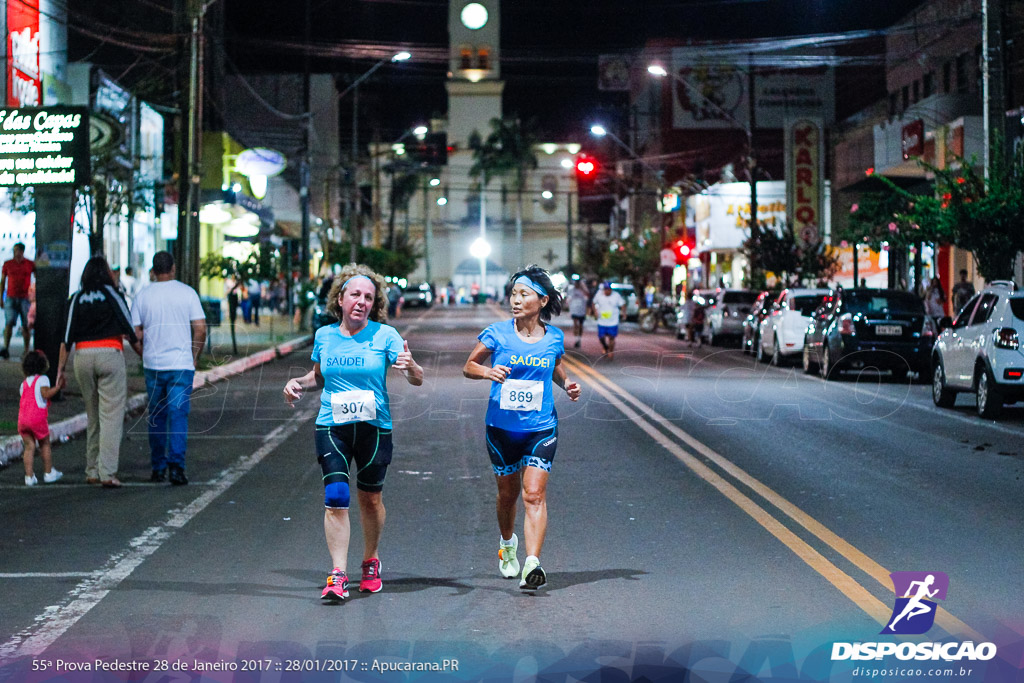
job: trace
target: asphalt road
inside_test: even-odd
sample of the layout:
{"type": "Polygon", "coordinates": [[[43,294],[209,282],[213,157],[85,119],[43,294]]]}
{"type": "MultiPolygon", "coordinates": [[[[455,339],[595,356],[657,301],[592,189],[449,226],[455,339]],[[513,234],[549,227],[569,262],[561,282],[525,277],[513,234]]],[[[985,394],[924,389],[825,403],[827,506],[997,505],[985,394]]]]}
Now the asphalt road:
{"type": "MultiPolygon", "coordinates": [[[[108,491],[84,485],[82,440],[55,449],[56,465],[68,474],[59,484],[24,488],[18,463],[0,473],[0,680],[211,680],[215,681],[546,680],[716,680],[858,680],[857,666],[889,667],[896,673],[876,680],[935,680],[1020,681],[1024,636],[1024,529],[1020,514],[1024,409],[1011,407],[999,422],[979,420],[967,396],[952,411],[932,407],[928,388],[867,373],[835,383],[756,363],[737,349],[691,348],[663,331],[645,336],[626,324],[614,361],[601,356],[593,330],[564,362],[585,391],[579,404],[558,396],[560,444],[549,486],[550,526],[542,558],[550,584],[533,596],[497,575],[493,480],[482,439],[487,385],[462,378],[460,369],[481,328],[504,315],[493,306],[410,313],[395,323],[428,373],[422,388],[391,377],[396,449],[385,491],[388,518],[381,549],[384,591],[327,607],[318,598],[330,563],[323,538],[322,487],[312,445],[313,398],[290,410],[281,402],[281,386],[310,366],[305,351],[205,389],[194,401],[186,488],[150,484],[144,421],[130,424],[121,456],[122,490],[108,491]],[[891,617],[895,596],[890,571],[945,572],[950,586],[928,633],[907,640],[993,642],[999,654],[988,662],[916,662],[830,660],[834,642],[906,641],[878,633],[891,617]]],[[[357,569],[362,537],[353,519],[352,558],[357,569]]]]}

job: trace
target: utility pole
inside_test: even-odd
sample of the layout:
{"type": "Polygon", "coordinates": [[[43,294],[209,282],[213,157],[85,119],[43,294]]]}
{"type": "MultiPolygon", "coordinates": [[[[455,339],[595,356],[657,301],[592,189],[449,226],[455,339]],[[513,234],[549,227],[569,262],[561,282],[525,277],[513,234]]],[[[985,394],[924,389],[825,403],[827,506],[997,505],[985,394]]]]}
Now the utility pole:
{"type": "Polygon", "coordinates": [[[1002,20],[1002,5],[1000,0],[982,0],[982,79],[984,104],[983,109],[983,124],[985,141],[984,154],[985,177],[988,178],[992,168],[992,144],[996,140],[1005,145],[1005,118],[1006,114],[1002,20]]]}
{"type": "Polygon", "coordinates": [[[358,113],[359,91],[358,84],[353,90],[352,141],[351,162],[352,166],[351,179],[350,241],[350,262],[356,263],[358,259],[358,247],[361,242],[360,215],[361,211],[358,178],[358,149],[358,113]]]}
{"type": "MultiPolygon", "coordinates": [[[[304,282],[309,280],[310,258],[310,203],[311,165],[311,129],[312,125],[311,108],[311,84],[309,46],[311,34],[310,21],[310,0],[305,0],[304,36],[305,44],[303,83],[303,110],[306,116],[302,129],[303,153],[300,171],[300,202],[301,216],[300,259],[301,265],[300,280],[304,282]]],[[[329,250],[329,243],[321,246],[326,254],[329,250]]]]}
{"type": "Polygon", "coordinates": [[[181,69],[187,77],[188,87],[183,89],[182,108],[188,121],[183,121],[185,140],[179,164],[178,233],[174,248],[178,279],[194,288],[199,288],[199,218],[202,153],[203,55],[203,15],[206,8],[201,0],[184,0],[184,4],[179,6],[183,13],[189,36],[189,58],[187,70],[181,69]]]}
{"type": "Polygon", "coordinates": [[[568,259],[567,266],[570,276],[574,273],[573,254],[573,234],[572,211],[572,203],[573,193],[571,189],[567,193],[567,216],[566,220],[567,238],[567,247],[568,259]]]}
{"type": "Polygon", "coordinates": [[[423,190],[424,234],[425,238],[424,253],[425,278],[428,284],[432,283],[431,262],[432,232],[432,226],[430,212],[430,195],[429,191],[430,185],[430,174],[425,174],[423,190]]]}
{"type": "MultiPolygon", "coordinates": [[[[750,192],[750,212],[749,223],[751,234],[751,238],[755,245],[759,242],[758,207],[756,176],[756,161],[753,138],[756,122],[756,107],[755,76],[752,55],[748,59],[748,82],[749,122],[746,130],[747,140],[747,155],[746,164],[748,168],[748,173],[750,192]]],[[[751,280],[755,280],[753,268],[751,268],[751,280]]]]}

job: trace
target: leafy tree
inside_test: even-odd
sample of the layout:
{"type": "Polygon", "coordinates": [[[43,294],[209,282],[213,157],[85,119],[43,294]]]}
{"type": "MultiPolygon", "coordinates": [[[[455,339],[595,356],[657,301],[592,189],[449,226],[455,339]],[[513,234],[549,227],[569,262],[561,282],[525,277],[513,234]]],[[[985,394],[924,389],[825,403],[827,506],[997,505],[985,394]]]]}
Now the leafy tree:
{"type": "Polygon", "coordinates": [[[396,245],[395,225],[397,211],[402,210],[408,216],[410,202],[421,184],[420,174],[407,165],[400,167],[394,164],[391,168],[390,206],[388,226],[387,249],[394,249],[396,245]]]}
{"type": "Polygon", "coordinates": [[[628,237],[610,241],[606,264],[609,272],[625,280],[629,280],[638,288],[647,282],[658,268],[661,242],[657,231],[650,229],[631,233],[628,237]]]}
{"type": "Polygon", "coordinates": [[[471,177],[481,177],[481,189],[485,191],[490,179],[496,177],[510,178],[512,190],[516,193],[516,240],[518,252],[522,250],[522,213],[523,193],[526,188],[530,171],[539,167],[534,147],[538,142],[535,120],[523,121],[515,116],[503,118],[494,118],[490,120],[491,131],[485,140],[476,132],[471,136],[469,145],[474,152],[474,163],[470,170],[471,177]]]}
{"type": "Polygon", "coordinates": [[[814,284],[832,279],[839,270],[839,257],[823,243],[801,246],[797,241],[793,228],[784,222],[776,227],[758,226],[756,237],[747,237],[741,249],[750,264],[751,273],[760,274],[750,283],[753,288],[764,288],[766,284],[766,273],[772,273],[786,286],[801,284],[814,284]]]}
{"type": "Polygon", "coordinates": [[[935,175],[935,194],[926,196],[915,195],[898,187],[887,178],[879,176],[889,191],[863,205],[851,207],[854,217],[864,209],[867,218],[858,224],[863,232],[850,235],[871,242],[880,231],[879,226],[891,210],[891,220],[884,224],[898,245],[932,240],[947,243],[972,252],[982,276],[989,280],[1012,279],[1016,255],[1024,249],[1024,151],[1018,151],[1011,160],[1005,161],[1001,140],[992,145],[992,164],[987,182],[974,160],[956,157],[942,169],[922,161],[917,163],[935,175]],[[874,224],[873,231],[863,229],[874,224]]]}
{"type": "Polygon", "coordinates": [[[578,260],[576,264],[582,273],[595,275],[599,278],[605,278],[609,273],[607,265],[610,247],[610,243],[608,239],[600,237],[594,233],[592,226],[588,225],[578,249],[578,260]]]}

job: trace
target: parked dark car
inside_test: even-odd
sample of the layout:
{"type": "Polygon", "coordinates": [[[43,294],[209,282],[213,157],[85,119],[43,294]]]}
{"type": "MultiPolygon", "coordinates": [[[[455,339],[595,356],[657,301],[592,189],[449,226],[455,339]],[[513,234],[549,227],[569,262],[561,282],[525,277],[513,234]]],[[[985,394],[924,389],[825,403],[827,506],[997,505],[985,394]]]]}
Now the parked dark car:
{"type": "Polygon", "coordinates": [[[337,318],[327,310],[327,302],[326,295],[317,297],[314,303],[311,318],[311,327],[313,332],[323,326],[329,325],[337,322],[337,318]]]}
{"type": "Polygon", "coordinates": [[[813,314],[804,339],[803,372],[810,374],[817,368],[825,379],[836,379],[843,370],[872,368],[891,371],[894,377],[903,378],[910,372],[918,373],[920,377],[930,377],[930,356],[937,334],[935,323],[925,312],[923,300],[915,294],[899,290],[857,288],[832,290],[813,314]]]}
{"type": "Polygon", "coordinates": [[[758,337],[761,321],[771,312],[774,299],[777,292],[763,291],[758,296],[751,308],[750,312],[743,320],[741,346],[744,353],[756,353],[758,337]]]}

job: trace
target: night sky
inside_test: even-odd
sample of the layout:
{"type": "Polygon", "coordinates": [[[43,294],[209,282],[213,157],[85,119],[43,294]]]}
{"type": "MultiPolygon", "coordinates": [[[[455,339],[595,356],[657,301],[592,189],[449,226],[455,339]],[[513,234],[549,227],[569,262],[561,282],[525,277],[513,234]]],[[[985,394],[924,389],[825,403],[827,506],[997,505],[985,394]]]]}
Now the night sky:
{"type": "MultiPolygon", "coordinates": [[[[678,0],[505,0],[502,9],[502,76],[506,83],[504,112],[537,119],[542,136],[549,140],[588,142],[587,124],[598,119],[622,129],[626,94],[597,91],[597,56],[610,53],[636,53],[649,41],[675,42],[743,39],[842,32],[889,27],[921,0],[678,0]]],[[[342,87],[401,46],[414,53],[412,62],[386,66],[360,88],[360,117],[367,127],[360,139],[396,139],[406,128],[446,112],[447,0],[217,0],[210,5],[208,53],[228,56],[223,62],[229,73],[302,71],[305,52],[305,6],[311,11],[309,53],[312,71],[336,74],[342,87]]],[[[117,0],[101,3],[74,3],[69,10],[71,58],[90,60],[153,103],[173,107],[174,68],[184,54],[175,44],[173,9],[181,0],[117,0]]],[[[885,94],[865,87],[873,74],[861,67],[859,82],[840,75],[839,115],[849,114],[885,94]],[[843,104],[848,93],[857,96],[843,104]]],[[[348,123],[342,120],[343,146],[348,123]]],[[[880,40],[871,49],[881,55],[880,40]]]]}
{"type": "MultiPolygon", "coordinates": [[[[918,4],[920,0],[660,0],[625,2],[621,0],[510,0],[502,5],[502,75],[506,83],[505,112],[536,118],[547,139],[586,140],[586,124],[593,119],[613,120],[622,116],[626,95],[596,90],[598,54],[636,51],[649,40],[699,41],[826,33],[888,27],[918,4]]],[[[444,83],[447,52],[447,0],[310,0],[314,71],[336,72],[344,82],[367,70],[382,53],[404,45],[414,53],[414,62],[395,67],[385,67],[367,88],[361,105],[369,108],[381,126],[381,140],[399,136],[405,127],[446,111],[444,83]]],[[[303,68],[298,46],[303,40],[303,4],[244,0],[226,0],[225,41],[240,69],[303,68]]]]}

